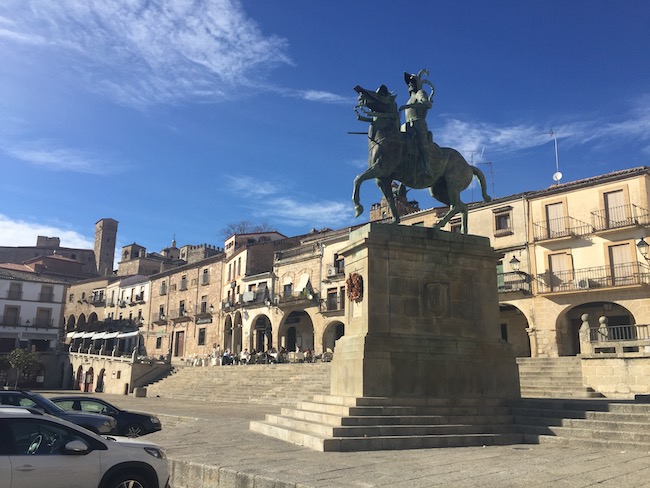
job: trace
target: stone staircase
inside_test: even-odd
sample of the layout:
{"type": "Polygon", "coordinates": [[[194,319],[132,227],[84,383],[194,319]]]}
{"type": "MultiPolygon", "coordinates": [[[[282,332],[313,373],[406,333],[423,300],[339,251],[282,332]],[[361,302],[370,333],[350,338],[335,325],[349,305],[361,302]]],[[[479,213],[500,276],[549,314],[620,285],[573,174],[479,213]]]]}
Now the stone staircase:
{"type": "Polygon", "coordinates": [[[294,364],[275,364],[191,367],[176,368],[170,376],[147,386],[147,396],[236,403],[268,404],[282,406],[295,405],[296,401],[310,399],[317,395],[329,394],[330,388],[330,363],[296,363],[294,364]]]}
{"type": "Polygon", "coordinates": [[[521,396],[525,398],[596,398],[604,396],[583,384],[580,357],[558,357],[556,358],[517,358],[520,378],[521,396]]]}
{"type": "Polygon", "coordinates": [[[650,403],[637,403],[632,400],[584,399],[521,399],[508,402],[519,431],[526,443],[553,443],[577,446],[605,448],[621,450],[635,450],[650,451],[650,403]]]}
{"type": "Polygon", "coordinates": [[[514,444],[523,442],[523,437],[518,432],[505,401],[485,399],[430,399],[426,401],[418,399],[357,398],[320,395],[311,400],[298,402],[297,408],[282,408],[280,415],[267,415],[265,421],[251,421],[250,430],[319,451],[367,451],[514,444]]]}

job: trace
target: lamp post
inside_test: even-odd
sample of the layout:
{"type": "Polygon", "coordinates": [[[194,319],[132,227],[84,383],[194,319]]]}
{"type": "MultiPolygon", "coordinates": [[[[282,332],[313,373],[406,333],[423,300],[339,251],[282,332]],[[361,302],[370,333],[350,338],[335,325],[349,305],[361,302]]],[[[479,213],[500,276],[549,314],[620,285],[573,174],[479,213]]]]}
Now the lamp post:
{"type": "Polygon", "coordinates": [[[647,260],[648,260],[648,253],[650,245],[646,242],[644,238],[640,238],[642,239],[637,243],[637,247],[643,257],[647,260]]]}
{"type": "Polygon", "coordinates": [[[515,256],[513,256],[509,263],[514,272],[516,272],[518,273],[520,269],[520,260],[515,256]]]}

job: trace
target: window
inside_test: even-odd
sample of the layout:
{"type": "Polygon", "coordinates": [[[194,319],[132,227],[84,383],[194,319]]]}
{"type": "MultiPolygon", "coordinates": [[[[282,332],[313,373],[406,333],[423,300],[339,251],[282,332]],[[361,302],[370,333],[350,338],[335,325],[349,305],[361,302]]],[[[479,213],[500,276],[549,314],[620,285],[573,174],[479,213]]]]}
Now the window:
{"type": "Polygon", "coordinates": [[[20,456],[25,455],[46,455],[50,456],[54,455],[63,457],[61,448],[71,441],[76,440],[82,441],[86,444],[89,444],[89,439],[84,437],[79,433],[73,430],[60,425],[54,424],[41,419],[29,418],[23,419],[13,419],[6,425],[12,432],[15,444],[12,449],[15,454],[20,456]]]}
{"type": "Polygon", "coordinates": [[[69,301],[71,304],[74,300],[74,294],[71,293],[69,296],[69,301]]]}
{"type": "Polygon", "coordinates": [[[54,298],[54,291],[53,286],[49,285],[42,285],[41,288],[40,297],[40,301],[45,302],[52,302],[54,298]]]}
{"type": "Polygon", "coordinates": [[[564,210],[564,204],[561,202],[557,203],[551,204],[545,206],[547,228],[549,232],[547,236],[549,239],[568,236],[569,232],[567,228],[567,223],[564,210]]]}
{"type": "Polygon", "coordinates": [[[206,334],[206,330],[205,328],[201,328],[199,329],[198,340],[198,345],[201,346],[205,345],[206,334]]]}
{"type": "Polygon", "coordinates": [[[609,246],[608,250],[612,285],[617,286],[633,284],[637,265],[633,262],[631,249],[629,244],[621,244],[609,246]]]}
{"type": "Polygon", "coordinates": [[[201,297],[200,306],[200,312],[204,314],[207,313],[207,295],[205,295],[201,297]]]}
{"type": "Polygon", "coordinates": [[[20,325],[20,307],[6,305],[4,309],[4,314],[2,318],[2,324],[12,326],[20,325]]]}
{"type": "Polygon", "coordinates": [[[186,301],[182,300],[179,303],[179,316],[183,316],[185,313],[185,302],[186,301]]]}
{"type": "Polygon", "coordinates": [[[460,219],[455,219],[451,221],[450,220],[449,226],[450,224],[450,232],[455,233],[462,233],[462,224],[460,219]]]}
{"type": "Polygon", "coordinates": [[[37,314],[35,320],[35,326],[40,327],[52,327],[52,321],[51,317],[52,311],[51,309],[41,308],[37,308],[37,314]]]}
{"type": "Polygon", "coordinates": [[[513,233],[512,222],[512,207],[508,206],[493,210],[494,218],[494,233],[495,237],[510,235],[513,233]]]}
{"type": "Polygon", "coordinates": [[[157,349],[161,349],[162,345],[162,336],[161,338],[160,336],[156,338],[156,342],[155,347],[157,349]]]}
{"type": "Polygon", "coordinates": [[[507,342],[508,340],[508,331],[507,324],[503,323],[501,325],[501,338],[505,341],[507,342]]]}
{"type": "Polygon", "coordinates": [[[207,268],[203,270],[201,282],[202,285],[206,285],[209,284],[209,268],[208,270],[207,268]]]}
{"type": "Polygon", "coordinates": [[[187,289],[187,279],[186,275],[181,276],[180,289],[182,291],[187,289]]]}
{"type": "Polygon", "coordinates": [[[164,280],[160,285],[160,290],[159,294],[162,295],[166,295],[167,291],[166,283],[164,280]]]}
{"type": "Polygon", "coordinates": [[[164,310],[164,305],[160,305],[159,308],[159,313],[158,315],[160,320],[164,320],[165,315],[164,310]]]}
{"type": "Polygon", "coordinates": [[[287,298],[292,296],[293,287],[292,283],[290,283],[284,285],[283,292],[284,297],[288,297],[287,298]]]}
{"type": "Polygon", "coordinates": [[[10,283],[7,298],[11,300],[18,300],[22,299],[22,283],[10,283]]]}

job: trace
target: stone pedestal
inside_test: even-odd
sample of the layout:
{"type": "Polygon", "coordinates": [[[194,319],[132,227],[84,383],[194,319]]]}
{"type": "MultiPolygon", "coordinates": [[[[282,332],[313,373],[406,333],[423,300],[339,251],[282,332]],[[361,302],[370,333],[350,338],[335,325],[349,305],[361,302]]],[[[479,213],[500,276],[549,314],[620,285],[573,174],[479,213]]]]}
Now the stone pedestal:
{"type": "Polygon", "coordinates": [[[519,383],[515,357],[510,347],[500,336],[496,267],[498,257],[485,238],[438,231],[428,228],[369,224],[352,232],[349,245],[343,251],[346,276],[357,274],[362,277],[363,291],[359,301],[347,301],[345,335],[337,341],[332,366],[331,394],[344,397],[434,398],[515,398],[519,396],[519,383]]]}
{"type": "Polygon", "coordinates": [[[512,423],[507,400],[520,397],[518,370],[513,350],[500,336],[496,267],[498,258],[487,239],[415,227],[369,224],[351,232],[348,246],[341,252],[345,259],[347,301],[345,335],[337,341],[331,366],[331,395],[314,397],[313,401],[300,401],[295,409],[283,409],[281,415],[267,415],[265,421],[251,421],[250,430],[321,451],[352,451],[508,444],[523,442],[523,437],[512,423]]]}

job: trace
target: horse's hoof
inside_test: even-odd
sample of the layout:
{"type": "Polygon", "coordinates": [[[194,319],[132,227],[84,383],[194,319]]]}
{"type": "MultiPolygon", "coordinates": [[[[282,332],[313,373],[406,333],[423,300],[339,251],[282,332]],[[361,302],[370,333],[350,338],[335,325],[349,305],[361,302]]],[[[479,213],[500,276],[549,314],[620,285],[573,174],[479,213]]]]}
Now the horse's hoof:
{"type": "Polygon", "coordinates": [[[364,209],[362,205],[356,205],[355,208],[355,218],[360,216],[363,212],[364,209]]]}

